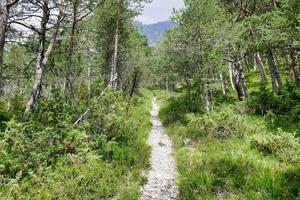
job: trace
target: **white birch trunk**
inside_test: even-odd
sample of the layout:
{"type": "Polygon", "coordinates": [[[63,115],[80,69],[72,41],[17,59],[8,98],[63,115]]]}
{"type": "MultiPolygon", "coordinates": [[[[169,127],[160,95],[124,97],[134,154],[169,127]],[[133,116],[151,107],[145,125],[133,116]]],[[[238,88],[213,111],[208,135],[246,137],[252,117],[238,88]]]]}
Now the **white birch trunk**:
{"type": "Polygon", "coordinates": [[[231,86],[234,91],[235,89],[233,78],[233,71],[232,64],[233,63],[229,62],[229,74],[231,86]]]}
{"type": "Polygon", "coordinates": [[[118,59],[118,54],[119,36],[119,30],[120,12],[120,0],[117,0],[117,8],[116,25],[115,35],[114,52],[112,62],[111,72],[110,77],[110,81],[109,86],[115,90],[117,89],[117,83],[118,75],[117,71],[118,59]]]}
{"type": "Polygon", "coordinates": [[[28,118],[29,114],[30,114],[31,110],[35,110],[38,109],[38,100],[39,100],[42,88],[42,82],[44,73],[44,69],[53,50],[55,46],[56,40],[58,33],[62,17],[63,17],[64,5],[64,0],[59,1],[60,5],[58,18],[53,31],[51,39],[47,48],[46,53],[45,50],[46,35],[47,29],[47,23],[49,20],[49,13],[48,6],[49,0],[45,0],[44,3],[43,14],[43,18],[41,22],[41,32],[39,44],[39,49],[38,49],[36,65],[35,78],[33,87],[31,95],[26,107],[26,109],[24,113],[24,119],[28,118]]]}

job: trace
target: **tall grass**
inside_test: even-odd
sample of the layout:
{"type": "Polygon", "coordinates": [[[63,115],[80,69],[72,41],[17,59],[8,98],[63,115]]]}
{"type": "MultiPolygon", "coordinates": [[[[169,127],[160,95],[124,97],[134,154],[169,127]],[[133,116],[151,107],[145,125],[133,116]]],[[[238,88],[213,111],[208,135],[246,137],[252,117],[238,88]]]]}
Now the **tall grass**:
{"type": "Polygon", "coordinates": [[[277,130],[270,129],[268,126],[268,121],[263,117],[249,113],[245,104],[238,103],[224,104],[219,105],[214,111],[207,113],[188,113],[184,105],[184,100],[177,94],[177,98],[172,98],[168,100],[161,98],[162,110],[161,108],[160,116],[167,129],[168,134],[172,137],[180,176],[178,183],[180,192],[179,199],[185,200],[216,199],[285,200],[293,200],[300,199],[300,152],[299,141],[293,133],[288,133],[281,129],[277,130]],[[172,113],[176,114],[170,118],[172,113]]]}

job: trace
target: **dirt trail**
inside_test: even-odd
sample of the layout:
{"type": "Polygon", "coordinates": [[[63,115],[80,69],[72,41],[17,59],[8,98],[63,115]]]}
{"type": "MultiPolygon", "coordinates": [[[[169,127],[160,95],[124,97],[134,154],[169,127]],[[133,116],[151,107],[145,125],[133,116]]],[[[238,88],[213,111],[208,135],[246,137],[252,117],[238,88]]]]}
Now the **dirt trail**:
{"type": "Polygon", "coordinates": [[[178,193],[176,185],[176,180],[177,176],[176,165],[175,161],[172,155],[172,143],[169,137],[166,135],[162,125],[158,117],[159,107],[157,103],[155,97],[152,103],[151,120],[153,127],[150,135],[148,140],[148,144],[152,147],[151,160],[151,168],[148,175],[148,183],[144,186],[143,191],[143,195],[140,200],[173,200],[177,199],[177,195],[178,193]]]}

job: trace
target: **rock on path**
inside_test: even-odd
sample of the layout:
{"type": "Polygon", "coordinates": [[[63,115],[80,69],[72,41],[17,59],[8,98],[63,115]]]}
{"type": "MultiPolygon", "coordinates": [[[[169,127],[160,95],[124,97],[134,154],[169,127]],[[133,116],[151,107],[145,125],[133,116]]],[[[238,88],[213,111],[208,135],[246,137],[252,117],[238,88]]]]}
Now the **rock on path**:
{"type": "Polygon", "coordinates": [[[175,161],[172,155],[172,143],[169,137],[165,133],[162,125],[158,117],[159,107],[157,103],[155,97],[152,103],[151,120],[153,126],[149,137],[148,142],[152,149],[151,158],[151,168],[148,175],[148,183],[144,186],[143,190],[143,194],[140,200],[173,200],[177,199],[178,191],[176,185],[176,180],[177,174],[175,161]]]}

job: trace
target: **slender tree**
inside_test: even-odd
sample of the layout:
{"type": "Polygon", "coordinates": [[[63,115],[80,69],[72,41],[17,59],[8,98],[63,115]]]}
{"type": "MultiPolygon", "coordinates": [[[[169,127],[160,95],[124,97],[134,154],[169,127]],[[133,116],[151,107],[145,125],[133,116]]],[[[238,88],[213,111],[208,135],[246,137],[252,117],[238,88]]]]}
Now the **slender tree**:
{"type": "Polygon", "coordinates": [[[9,16],[11,7],[17,3],[19,1],[17,0],[1,0],[0,3],[0,96],[2,96],[4,91],[3,69],[3,59],[5,42],[6,38],[6,34],[8,23],[9,16]]]}
{"type": "Polygon", "coordinates": [[[38,110],[38,101],[40,97],[42,90],[42,84],[44,73],[45,68],[48,62],[49,58],[55,47],[57,37],[62,19],[63,19],[65,3],[64,0],[58,0],[59,8],[59,13],[57,19],[53,28],[53,31],[48,45],[47,47],[46,40],[47,30],[48,30],[47,26],[50,19],[49,0],[42,1],[42,17],[40,26],[40,30],[37,56],[35,68],[35,77],[33,87],[29,101],[28,101],[24,115],[24,118],[27,118],[32,110],[38,110]]]}

